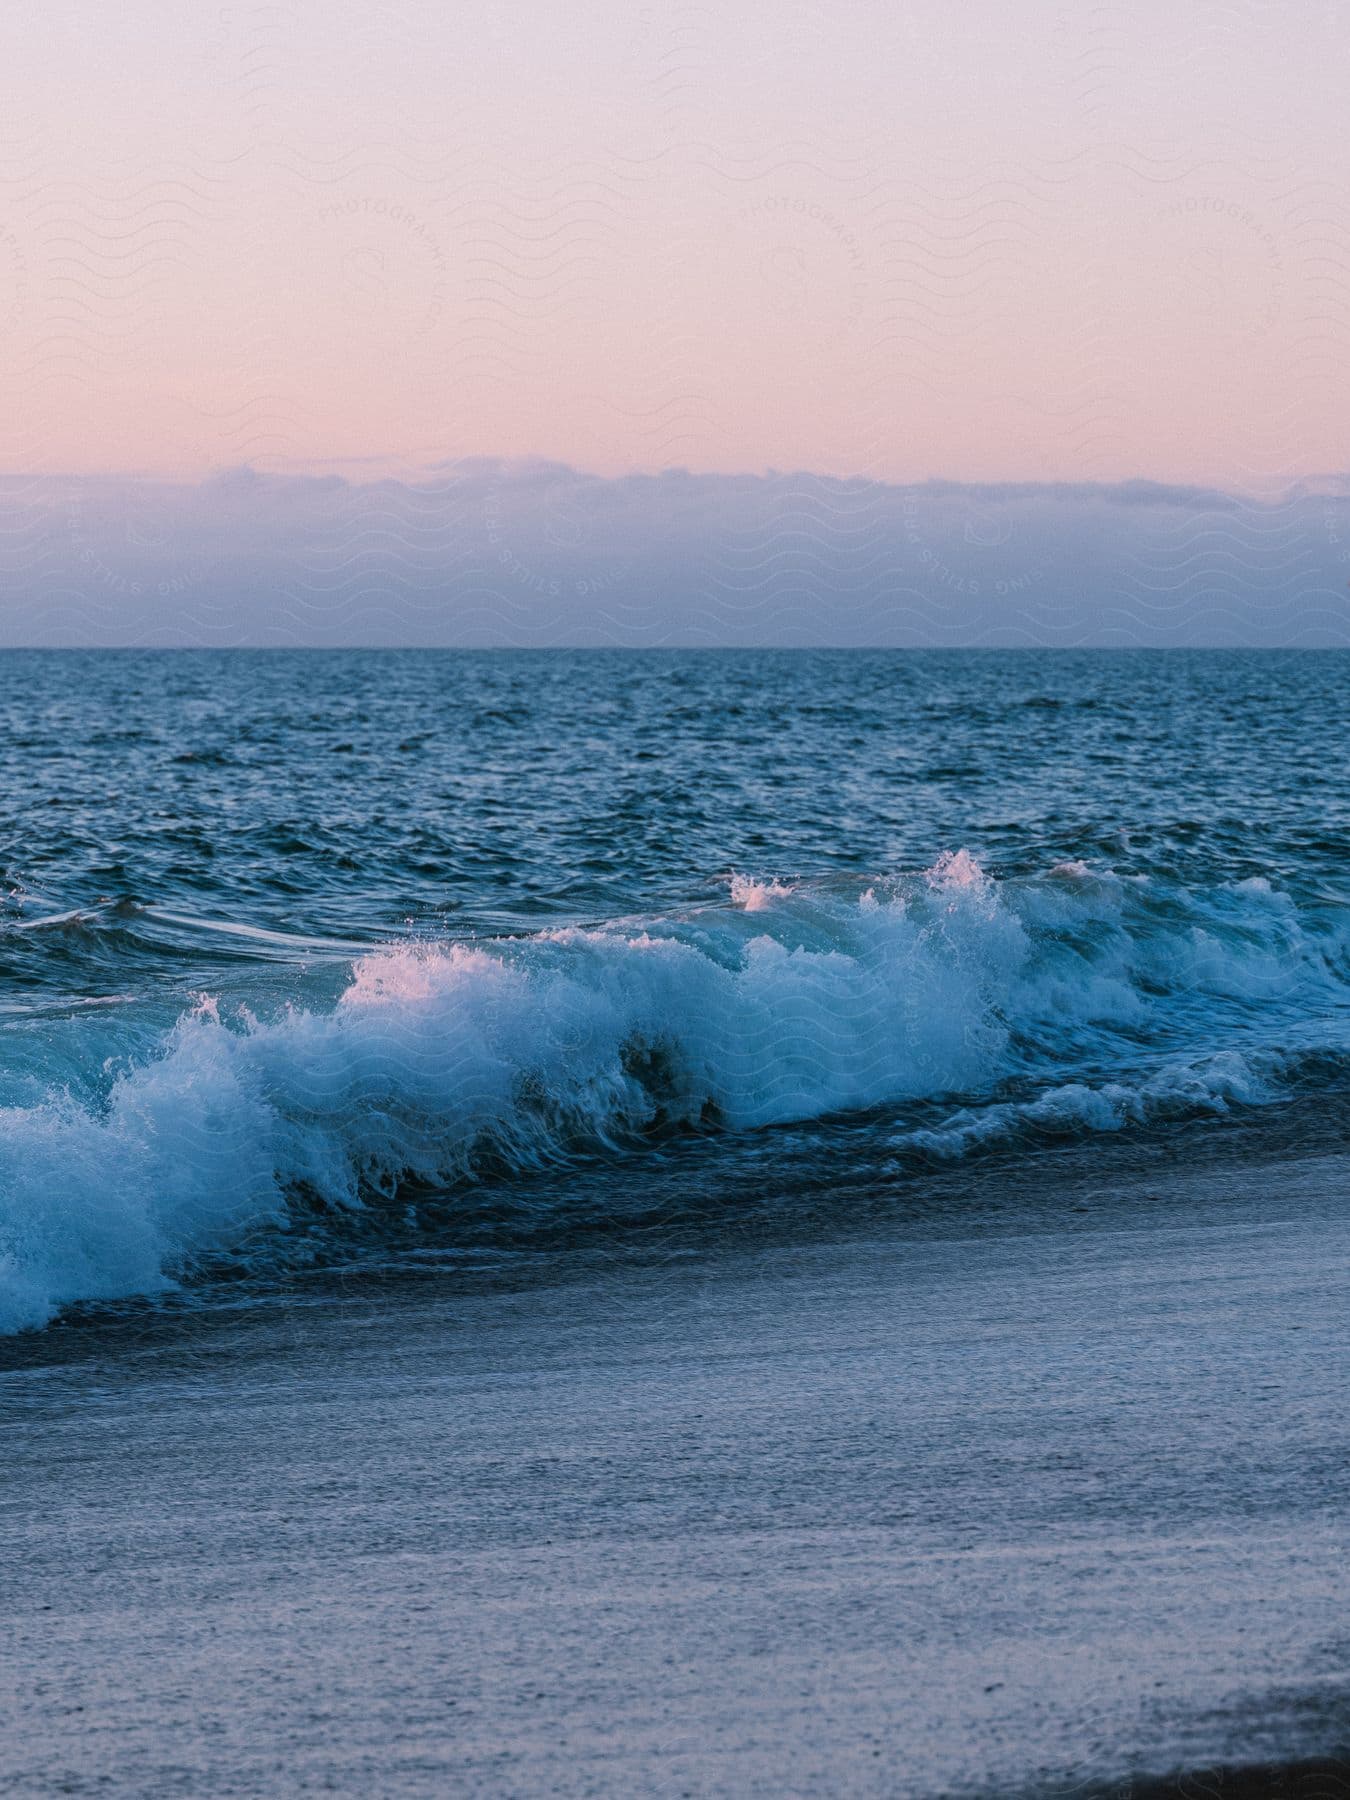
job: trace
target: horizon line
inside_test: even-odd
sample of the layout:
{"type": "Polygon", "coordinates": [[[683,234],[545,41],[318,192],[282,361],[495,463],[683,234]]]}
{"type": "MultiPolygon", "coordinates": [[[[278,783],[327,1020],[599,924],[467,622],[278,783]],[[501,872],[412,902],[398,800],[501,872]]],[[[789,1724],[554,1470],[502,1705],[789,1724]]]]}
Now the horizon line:
{"type": "Polygon", "coordinates": [[[831,644],[625,645],[621,644],[453,645],[430,643],[386,644],[232,644],[226,645],[40,644],[0,645],[0,655],[341,655],[345,654],[489,656],[563,654],[641,656],[666,655],[1010,655],[1181,655],[1192,654],[1317,655],[1350,653],[1350,643],[1324,645],[1232,643],[1161,644],[924,644],[902,645],[831,644]]]}

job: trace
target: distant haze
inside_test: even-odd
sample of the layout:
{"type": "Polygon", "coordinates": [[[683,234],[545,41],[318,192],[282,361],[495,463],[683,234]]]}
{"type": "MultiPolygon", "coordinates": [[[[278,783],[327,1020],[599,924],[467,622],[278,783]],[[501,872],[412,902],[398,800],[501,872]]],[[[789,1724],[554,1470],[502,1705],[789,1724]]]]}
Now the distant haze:
{"type": "Polygon", "coordinates": [[[11,480],[9,528],[0,545],[0,643],[12,645],[1020,645],[1350,644],[1350,480],[1327,476],[1273,501],[1146,482],[1111,484],[891,485],[806,474],[595,477],[558,464],[474,459],[402,478],[287,477],[243,467],[191,485],[112,477],[11,480]]]}

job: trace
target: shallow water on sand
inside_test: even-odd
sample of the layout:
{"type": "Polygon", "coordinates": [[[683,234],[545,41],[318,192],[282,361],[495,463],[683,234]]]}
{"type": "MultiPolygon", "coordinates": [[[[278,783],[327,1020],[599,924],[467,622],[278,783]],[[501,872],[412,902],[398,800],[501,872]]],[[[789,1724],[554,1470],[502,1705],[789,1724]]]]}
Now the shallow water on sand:
{"type": "Polygon", "coordinates": [[[1347,1583],[1342,1327],[1349,1260],[1343,1156],[1258,1164],[1204,1155],[1132,1173],[1059,1159],[1036,1206],[1018,1169],[988,1175],[981,1227],[951,1212],[838,1243],[730,1244],[674,1256],[641,1244],[573,1252],[544,1280],[458,1285],[391,1272],[239,1307],[106,1318],[50,1328],[3,1380],[8,1521],[0,1690],[9,1696],[0,1772],[6,1792],[181,1794],[1065,1793],[1136,1775],[1334,1752],[1343,1745],[1347,1583]]]}

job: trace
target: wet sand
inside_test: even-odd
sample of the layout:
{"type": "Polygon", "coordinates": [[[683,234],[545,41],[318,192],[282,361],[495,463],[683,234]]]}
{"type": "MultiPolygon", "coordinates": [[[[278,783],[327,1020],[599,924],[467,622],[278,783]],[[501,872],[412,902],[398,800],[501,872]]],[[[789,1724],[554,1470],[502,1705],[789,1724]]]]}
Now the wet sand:
{"type": "Polygon", "coordinates": [[[995,1231],[889,1232],[847,1244],[724,1249],[660,1262],[619,1257],[516,1292],[445,1292],[435,1281],[353,1284],[200,1316],[148,1312],[11,1345],[0,1395],[4,1434],[0,1791],[16,1795],[872,1794],[1339,1793],[1334,1760],[1347,1734],[1350,1452],[1344,1338],[1350,1255],[1345,1162],[1331,1159],[1175,1176],[1160,1208],[1127,1182],[995,1231]]]}

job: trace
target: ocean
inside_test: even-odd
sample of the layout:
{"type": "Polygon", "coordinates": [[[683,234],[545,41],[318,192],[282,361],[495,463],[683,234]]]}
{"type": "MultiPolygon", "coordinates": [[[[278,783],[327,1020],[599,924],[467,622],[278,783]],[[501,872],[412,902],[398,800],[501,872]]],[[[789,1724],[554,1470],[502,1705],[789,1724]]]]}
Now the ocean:
{"type": "Polygon", "coordinates": [[[1344,1745],[1347,1438],[1343,1383],[1350,1087],[1350,660],[1336,651],[446,652],[9,652],[0,664],[0,1410],[5,1432],[5,1792],[1036,1793],[1333,1753],[1344,1745]]]}

